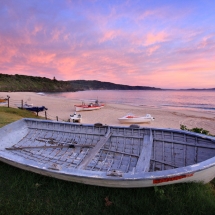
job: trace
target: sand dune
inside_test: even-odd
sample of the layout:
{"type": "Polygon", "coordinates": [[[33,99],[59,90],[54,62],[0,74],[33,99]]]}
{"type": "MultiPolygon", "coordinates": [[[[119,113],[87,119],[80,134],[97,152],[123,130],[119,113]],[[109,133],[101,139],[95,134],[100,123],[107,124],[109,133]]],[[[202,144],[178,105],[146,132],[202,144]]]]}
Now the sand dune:
{"type": "MultiPolygon", "coordinates": [[[[83,117],[82,123],[90,123],[88,124],[100,123],[110,125],[123,125],[118,122],[118,118],[123,116],[129,113],[142,116],[148,113],[155,117],[155,121],[149,123],[139,124],[142,126],[150,127],[167,128],[171,128],[180,129],[180,124],[185,124],[188,128],[199,127],[204,129],[210,131],[211,134],[215,134],[215,114],[208,113],[206,112],[175,109],[169,109],[171,108],[163,109],[165,108],[160,109],[152,107],[142,106],[137,107],[135,106],[119,104],[106,104],[103,109],[90,111],[85,111],[79,112],[83,117]]],[[[72,115],[75,111],[74,104],[80,104],[80,100],[74,100],[60,97],[52,96],[43,96],[36,93],[30,92],[1,92],[0,97],[10,96],[10,106],[15,108],[17,103],[21,103],[21,99],[25,102],[31,103],[36,106],[41,106],[43,105],[48,108],[47,113],[48,118],[54,120],[58,117],[59,121],[67,121],[71,113],[72,115]]],[[[44,112],[40,112],[39,115],[41,116],[45,116],[44,112]]]]}

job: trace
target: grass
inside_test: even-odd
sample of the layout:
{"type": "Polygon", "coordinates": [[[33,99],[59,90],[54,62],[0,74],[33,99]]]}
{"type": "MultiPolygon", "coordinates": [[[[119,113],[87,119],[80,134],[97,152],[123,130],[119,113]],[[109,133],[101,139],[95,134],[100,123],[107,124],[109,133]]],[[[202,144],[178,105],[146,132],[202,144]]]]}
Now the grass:
{"type": "MultiPolygon", "coordinates": [[[[205,214],[209,215],[215,214],[215,180],[208,184],[204,185],[200,183],[191,183],[148,188],[128,189],[121,189],[100,187],[81,184],[69,182],[43,176],[22,170],[8,165],[4,163],[0,162],[0,214],[26,215],[38,215],[73,214],[77,215],[104,214],[138,214],[151,215],[155,214],[176,215],[192,215],[205,214]]],[[[30,112],[16,109],[0,107],[0,121],[2,126],[8,123],[24,117],[37,117],[30,112]]]]}
{"type": "Polygon", "coordinates": [[[25,117],[28,118],[40,118],[42,117],[37,117],[35,113],[26,110],[22,110],[17,108],[10,108],[2,106],[0,106],[0,127],[3,127],[5,125],[25,117]]]}

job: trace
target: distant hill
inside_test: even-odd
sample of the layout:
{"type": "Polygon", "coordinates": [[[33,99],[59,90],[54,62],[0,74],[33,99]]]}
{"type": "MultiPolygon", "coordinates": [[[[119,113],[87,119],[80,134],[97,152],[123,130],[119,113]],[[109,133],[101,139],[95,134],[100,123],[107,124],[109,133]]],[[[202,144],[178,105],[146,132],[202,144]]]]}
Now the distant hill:
{"type": "MultiPolygon", "coordinates": [[[[17,75],[19,74],[14,75],[2,74],[0,72],[0,92],[15,91],[20,91],[39,92],[71,92],[89,90],[166,90],[164,89],[146,86],[132,86],[119,84],[115,84],[110,82],[105,82],[94,80],[74,80],[64,81],[56,80],[55,78],[51,79],[44,77],[31,76],[21,75],[17,75]]],[[[180,89],[183,90],[215,90],[215,88],[202,89],[198,89],[192,88],[190,89],[180,89]]]]}
{"type": "Polygon", "coordinates": [[[0,72],[0,90],[1,92],[6,91],[19,91],[40,92],[38,91],[47,92],[69,92],[89,90],[161,90],[163,89],[159,88],[144,86],[133,86],[116,84],[109,82],[104,82],[93,80],[94,81],[88,80],[79,80],[61,81],[54,79],[56,78],[50,79],[44,77],[40,77],[21,75],[15,74],[17,75],[13,75],[1,74],[0,72]]]}
{"type": "Polygon", "coordinates": [[[82,90],[163,90],[160,88],[158,88],[146,86],[132,86],[126,85],[116,84],[109,82],[103,82],[95,80],[73,80],[71,81],[66,81],[69,82],[75,89],[82,90]]]}
{"type": "Polygon", "coordinates": [[[43,77],[39,77],[20,75],[17,74],[15,75],[0,74],[0,91],[29,91],[36,92],[40,91],[49,92],[75,91],[75,90],[71,85],[69,82],[59,81],[58,81],[54,79],[53,80],[43,77]]]}
{"type": "Polygon", "coordinates": [[[193,91],[197,91],[210,90],[215,90],[215,88],[201,88],[197,89],[195,88],[191,88],[189,89],[184,89],[186,90],[193,91]]]}

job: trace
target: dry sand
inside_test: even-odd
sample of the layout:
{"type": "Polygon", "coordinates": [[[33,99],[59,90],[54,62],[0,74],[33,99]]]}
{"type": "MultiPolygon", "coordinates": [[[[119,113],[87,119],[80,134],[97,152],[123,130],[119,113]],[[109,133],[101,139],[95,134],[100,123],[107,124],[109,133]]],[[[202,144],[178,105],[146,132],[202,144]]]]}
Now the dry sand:
{"type": "MultiPolygon", "coordinates": [[[[117,119],[129,113],[132,113],[136,115],[143,116],[148,113],[152,115],[155,119],[155,121],[148,123],[141,124],[139,125],[147,127],[168,128],[173,128],[180,129],[180,124],[186,125],[188,128],[199,127],[204,129],[210,131],[210,133],[215,135],[215,114],[207,113],[207,112],[173,109],[168,108],[168,109],[161,108],[161,109],[145,106],[135,106],[119,104],[105,104],[105,107],[99,110],[77,112],[82,115],[82,123],[86,123],[90,124],[99,123],[110,125],[121,125],[117,119]]],[[[42,96],[32,92],[0,92],[0,98],[5,98],[7,95],[10,96],[10,107],[16,107],[15,103],[16,104],[20,104],[22,100],[36,106],[44,106],[48,108],[47,113],[47,118],[54,120],[58,117],[59,121],[65,120],[66,122],[69,118],[75,111],[74,104],[80,104],[80,101],[71,99],[53,96],[42,96]]],[[[45,112],[40,112],[39,115],[41,116],[45,116],[45,112]]]]}

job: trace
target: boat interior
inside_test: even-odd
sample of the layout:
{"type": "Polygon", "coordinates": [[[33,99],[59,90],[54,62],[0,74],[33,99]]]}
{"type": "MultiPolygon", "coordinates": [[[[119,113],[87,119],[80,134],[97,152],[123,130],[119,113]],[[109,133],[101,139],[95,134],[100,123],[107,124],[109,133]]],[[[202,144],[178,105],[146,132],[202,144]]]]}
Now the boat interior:
{"type": "Polygon", "coordinates": [[[76,169],[106,172],[111,175],[120,175],[121,173],[136,172],[150,172],[159,171],[182,167],[198,163],[206,160],[215,156],[215,140],[197,135],[193,133],[177,130],[148,128],[139,127],[134,125],[130,127],[122,127],[103,125],[98,123],[94,125],[85,125],[74,123],[66,123],[41,120],[25,119],[25,127],[27,124],[27,134],[21,138],[19,142],[9,148],[11,153],[21,156],[28,160],[33,160],[42,163],[46,165],[71,169],[76,169]]]}

